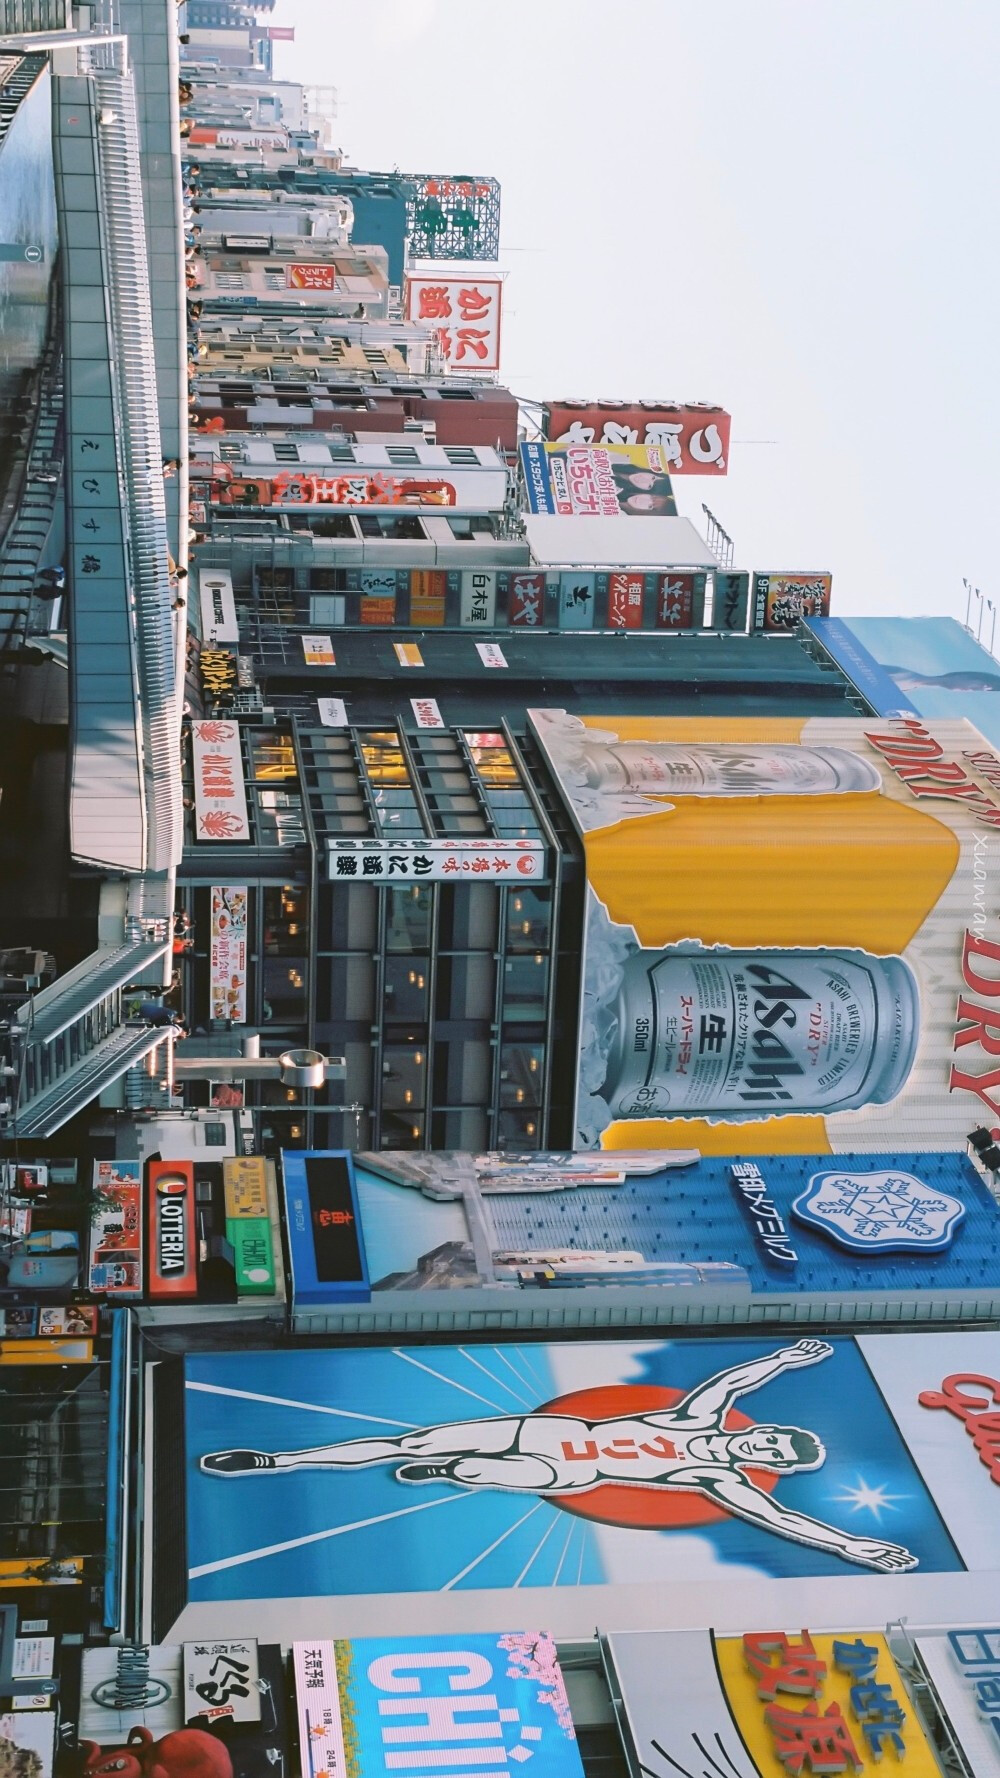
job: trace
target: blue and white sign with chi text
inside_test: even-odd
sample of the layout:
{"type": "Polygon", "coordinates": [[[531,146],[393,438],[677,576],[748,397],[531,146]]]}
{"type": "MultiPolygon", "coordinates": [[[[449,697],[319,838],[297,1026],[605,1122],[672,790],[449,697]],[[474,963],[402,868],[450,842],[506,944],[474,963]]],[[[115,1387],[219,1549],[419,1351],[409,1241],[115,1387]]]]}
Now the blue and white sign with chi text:
{"type": "Polygon", "coordinates": [[[488,1768],[492,1778],[532,1773],[545,1778],[582,1778],[583,1772],[563,1676],[552,1637],[542,1632],[523,1630],[455,1638],[417,1637],[339,1641],[334,1645],[343,1719],[352,1726],[346,1754],[346,1778],[399,1778],[400,1769],[488,1768]]]}

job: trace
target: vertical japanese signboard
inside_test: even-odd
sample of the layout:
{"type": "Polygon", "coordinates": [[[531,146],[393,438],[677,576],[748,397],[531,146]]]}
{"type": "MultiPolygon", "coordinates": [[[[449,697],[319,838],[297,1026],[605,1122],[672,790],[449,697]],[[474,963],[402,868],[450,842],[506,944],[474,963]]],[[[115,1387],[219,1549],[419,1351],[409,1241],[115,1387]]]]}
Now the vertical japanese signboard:
{"type": "Polygon", "coordinates": [[[753,580],[753,629],[760,631],[794,632],[803,620],[829,617],[832,582],[830,573],[800,572],[755,572],[753,580]]]}
{"type": "Polygon", "coordinates": [[[656,599],[656,627],[662,629],[687,629],[700,626],[704,620],[706,577],[703,573],[668,572],[659,576],[656,599]]]}
{"type": "Polygon", "coordinates": [[[247,1015],[246,996],[248,964],[248,885],[213,885],[210,890],[211,921],[210,944],[210,1003],[212,1019],[244,1023],[247,1015]]]}
{"type": "Polygon", "coordinates": [[[407,279],[406,315],[408,319],[433,324],[445,363],[467,370],[495,371],[499,369],[502,292],[502,280],[498,278],[453,277],[448,279],[432,275],[410,274],[407,279]]]}
{"type": "Polygon", "coordinates": [[[233,722],[212,719],[192,722],[191,728],[195,800],[195,819],[196,837],[199,841],[240,842],[250,840],[250,829],[243,770],[239,725],[233,722]]]}
{"type": "Polygon", "coordinates": [[[608,625],[614,629],[637,629],[642,627],[645,578],[642,574],[614,573],[609,575],[608,590],[608,625]]]}
{"type": "Polygon", "coordinates": [[[460,619],[462,626],[475,627],[492,627],[495,621],[496,599],[496,572],[488,570],[464,570],[461,576],[460,619]]]}

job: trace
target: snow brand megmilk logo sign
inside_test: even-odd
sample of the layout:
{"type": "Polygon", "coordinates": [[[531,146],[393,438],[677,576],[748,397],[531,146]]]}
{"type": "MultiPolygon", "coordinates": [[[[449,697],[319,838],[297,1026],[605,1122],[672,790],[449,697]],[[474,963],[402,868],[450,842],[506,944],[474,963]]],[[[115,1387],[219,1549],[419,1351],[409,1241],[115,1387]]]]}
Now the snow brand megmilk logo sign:
{"type": "Polygon", "coordinates": [[[148,1191],[149,1233],[149,1290],[152,1297],[192,1297],[196,1295],[194,1191],[193,1164],[188,1161],[150,1163],[148,1191]]]}
{"type": "Polygon", "coordinates": [[[811,1175],[806,1191],[795,1200],[792,1213],[801,1222],[814,1227],[846,1250],[867,1256],[889,1251],[939,1252],[949,1246],[966,1210],[958,1198],[929,1187],[913,1174],[897,1171],[855,1172],[832,1170],[811,1175]]]}

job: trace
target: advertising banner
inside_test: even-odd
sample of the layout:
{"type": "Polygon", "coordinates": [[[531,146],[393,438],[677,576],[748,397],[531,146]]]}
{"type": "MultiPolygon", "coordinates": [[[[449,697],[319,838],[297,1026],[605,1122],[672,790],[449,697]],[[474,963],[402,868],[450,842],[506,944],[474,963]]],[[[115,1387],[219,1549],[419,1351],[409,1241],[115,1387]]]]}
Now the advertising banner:
{"type": "Polygon", "coordinates": [[[716,1154],[855,1152],[960,1148],[975,1124],[1000,1125],[1000,1079],[993,1034],[1000,997],[1000,945],[989,935],[996,910],[1000,761],[970,725],[913,719],[787,720],[589,719],[543,710],[529,716],[585,842],[588,882],[576,1137],[581,1146],[691,1146],[716,1154]]]}
{"type": "Polygon", "coordinates": [[[321,725],[337,728],[343,728],[349,726],[345,700],[341,698],[317,698],[317,711],[321,725]]]}
{"type": "Polygon", "coordinates": [[[302,1778],[348,1778],[348,1768],[345,1750],[342,1708],[338,1682],[336,1648],[331,1640],[315,1639],[307,1642],[296,1641],[292,1648],[302,1778]]]}
{"type": "Polygon", "coordinates": [[[207,701],[213,704],[230,703],[239,686],[238,656],[228,648],[202,647],[198,655],[198,672],[203,692],[207,701]]]}
{"type": "Polygon", "coordinates": [[[133,1646],[85,1648],[82,1654],[79,1735],[104,1747],[123,1746],[133,1728],[146,1728],[155,1739],[184,1727],[183,1686],[183,1651],[179,1645],[139,1645],[133,1646]]]}
{"type": "Polygon", "coordinates": [[[869,1320],[880,1315],[910,1320],[931,1313],[956,1319],[1000,1310],[1000,1280],[990,1276],[1000,1233],[1000,1208],[963,1154],[841,1155],[753,1155],[748,1158],[700,1156],[697,1151],[604,1149],[584,1152],[362,1154],[355,1157],[355,1175],[372,1287],[390,1310],[390,1294],[448,1290],[456,1296],[474,1290],[474,1307],[509,1313],[526,1294],[556,1317],[558,1296],[600,1285],[606,1302],[599,1313],[622,1324],[630,1313],[620,1296],[624,1286],[656,1291],[663,1318],[683,1317],[695,1296],[703,1319],[765,1319],[776,1301],[789,1319],[869,1320]]]}
{"type": "Polygon", "coordinates": [[[705,573],[684,573],[672,572],[658,577],[656,612],[656,626],[661,629],[688,629],[703,626],[705,611],[706,579],[705,573]]]}
{"type": "Polygon", "coordinates": [[[443,730],[446,726],[437,701],[432,698],[418,698],[410,700],[411,708],[416,726],[421,729],[443,730]]]}
{"type": "Polygon", "coordinates": [[[496,882],[546,879],[547,858],[542,842],[504,839],[450,840],[329,839],[328,844],[329,875],[332,881],[348,878],[397,880],[450,881],[477,877],[496,882]]]}
{"type": "Polygon", "coordinates": [[[370,1293],[367,1266],[358,1207],[352,1156],[346,1151],[285,1151],[281,1157],[294,1298],[299,1301],[366,1301],[370,1293]]]}
{"type": "MultiPolygon", "coordinates": [[[[289,1349],[254,1352],[251,1378],[245,1353],[188,1354],[184,1362],[189,1600],[471,1591],[518,1586],[558,1588],[629,1582],[697,1585],[725,1573],[808,1577],[960,1572],[954,1524],[943,1519],[855,1341],[717,1338],[464,1347],[289,1349]]],[[[314,1209],[287,1186],[293,1244],[313,1243],[314,1209]]]]}
{"type": "Polygon", "coordinates": [[[508,597],[508,622],[512,627],[531,628],[539,627],[544,623],[546,578],[544,572],[516,573],[511,576],[508,597]]]}
{"type": "Polygon", "coordinates": [[[260,1156],[241,1156],[228,1158],[223,1163],[223,1179],[226,1219],[257,1219],[269,1217],[269,1198],[267,1176],[268,1163],[260,1156]]]}
{"type": "Polygon", "coordinates": [[[559,605],[559,628],[589,630],[594,627],[597,576],[595,572],[563,570],[560,576],[559,605]]]}
{"type": "Polygon", "coordinates": [[[566,400],[547,403],[544,409],[544,430],[547,440],[574,445],[655,446],[662,452],[671,470],[676,474],[725,475],[728,470],[731,419],[727,412],[709,404],[691,403],[566,400]]]}
{"type": "Polygon", "coordinates": [[[402,1768],[464,1765],[512,1772],[534,1757],[547,1778],[582,1778],[583,1770],[555,1644],[543,1631],[517,1631],[450,1638],[410,1636],[293,1645],[300,1718],[300,1743],[317,1745],[322,1758],[313,1757],[311,1771],[357,1778],[390,1778],[402,1768]]]}
{"type": "Polygon", "coordinates": [[[496,601],[496,572],[489,570],[466,570],[461,573],[460,619],[462,626],[491,627],[495,621],[496,601]]]}
{"type": "Polygon", "coordinates": [[[995,748],[1000,742],[1000,663],[954,618],[885,618],[853,617],[849,619],[821,618],[807,621],[806,627],[877,712],[885,715],[904,714],[971,721],[995,748]]]}
{"type": "Polygon", "coordinates": [[[642,628],[645,576],[641,574],[614,573],[609,576],[608,587],[608,623],[611,628],[626,629],[642,628]]]}
{"type": "Polygon", "coordinates": [[[190,1160],[176,1161],[149,1161],[147,1180],[149,1260],[149,1292],[151,1299],[170,1301],[195,1299],[197,1294],[194,1167],[190,1160]]]}
{"type": "Polygon", "coordinates": [[[256,1638],[238,1640],[187,1642],[183,1645],[184,1707],[185,1722],[201,1727],[217,1722],[253,1723],[261,1721],[261,1691],[256,1638]]]}
{"type": "Polygon", "coordinates": [[[87,1287],[92,1294],[127,1299],[142,1297],[143,1289],[143,1232],[142,1163],[137,1160],[94,1161],[93,1168],[87,1287]]]}
{"type": "Polygon", "coordinates": [[[447,260],[495,262],[499,252],[500,183],[491,176],[410,174],[406,179],[409,189],[407,229],[409,252],[413,260],[447,260]]]}
{"type": "Polygon", "coordinates": [[[496,371],[500,365],[500,341],[503,280],[498,277],[453,276],[409,273],[406,280],[406,318],[433,325],[445,363],[469,370],[496,371]]]}
{"type": "Polygon", "coordinates": [[[376,506],[427,508],[432,513],[439,508],[479,510],[500,510],[506,494],[506,471],[490,469],[449,470],[446,477],[438,475],[410,476],[393,474],[379,468],[358,466],[354,471],[330,475],[281,470],[269,478],[220,484],[219,504],[296,509],[315,506],[332,506],[347,509],[376,506]]]}
{"type": "Polygon", "coordinates": [[[210,1002],[212,1019],[245,1023],[247,1014],[246,996],[248,965],[248,886],[244,885],[213,885],[210,890],[211,916],[210,960],[210,1002]]]}
{"type": "Polygon", "coordinates": [[[479,876],[490,882],[525,882],[525,877],[543,883],[548,867],[542,839],[359,839],[328,839],[327,846],[330,879],[337,883],[345,877],[388,878],[398,883],[403,878],[429,884],[444,884],[479,876]]]}
{"type": "Polygon", "coordinates": [[[799,572],[789,573],[755,572],[753,580],[752,628],[757,631],[794,632],[803,620],[829,617],[832,583],[832,577],[829,573],[799,572]]]}
{"type": "Polygon", "coordinates": [[[206,569],[199,572],[199,595],[201,611],[203,640],[213,642],[237,643],[239,639],[239,627],[237,619],[231,575],[227,572],[206,569]]]}
{"type": "Polygon", "coordinates": [[[565,516],[617,517],[622,516],[676,516],[677,510],[671,484],[668,458],[659,446],[614,445],[601,447],[575,444],[522,443],[519,450],[529,512],[565,516]]]}
{"type": "Polygon", "coordinates": [[[446,609],[447,577],[445,572],[413,570],[410,577],[410,622],[416,626],[437,627],[444,624],[446,609]]]}
{"type": "Polygon", "coordinates": [[[233,842],[249,841],[250,833],[238,723],[214,719],[192,722],[191,727],[195,801],[196,838],[200,841],[233,842]]]}
{"type": "Polygon", "coordinates": [[[864,1337],[859,1343],[867,1363],[937,1505],[946,1518],[966,1566],[1000,1570],[1000,1331],[979,1330],[928,1334],[901,1334],[896,1338],[864,1337]]]}
{"type": "Polygon", "coordinates": [[[336,269],[335,264],[308,262],[287,264],[285,269],[286,287],[293,290],[314,291],[319,290],[333,292],[337,284],[336,269]]]}
{"type": "Polygon", "coordinates": [[[505,669],[509,665],[500,644],[494,643],[475,643],[476,651],[483,666],[492,669],[505,669]]]}
{"type": "Polygon", "coordinates": [[[712,622],[713,628],[746,632],[749,612],[750,575],[745,571],[717,571],[714,576],[714,597],[712,622]]]}
{"type": "Polygon", "coordinates": [[[322,634],[304,634],[301,638],[305,665],[311,666],[333,666],[337,663],[331,636],[322,634]]]}
{"type": "Polygon", "coordinates": [[[917,1633],[913,1639],[919,1662],[940,1703],[972,1773],[987,1774],[1000,1770],[1000,1621],[989,1625],[960,1627],[945,1633],[917,1633]]]}
{"type": "Polygon", "coordinates": [[[392,646],[397,662],[401,667],[418,669],[424,666],[423,656],[418,644],[409,642],[394,642],[392,646]]]}
{"type": "Polygon", "coordinates": [[[634,1746],[641,1773],[725,1771],[727,1778],[785,1778],[796,1773],[877,1774],[905,1759],[906,1772],[919,1778],[940,1778],[940,1771],[884,1635],[865,1628],[832,1635],[809,1632],[749,1631],[741,1637],[719,1637],[710,1630],[611,1634],[605,1642],[628,1744],[634,1746]],[[698,1757],[707,1748],[714,1750],[708,1764],[698,1757]]]}

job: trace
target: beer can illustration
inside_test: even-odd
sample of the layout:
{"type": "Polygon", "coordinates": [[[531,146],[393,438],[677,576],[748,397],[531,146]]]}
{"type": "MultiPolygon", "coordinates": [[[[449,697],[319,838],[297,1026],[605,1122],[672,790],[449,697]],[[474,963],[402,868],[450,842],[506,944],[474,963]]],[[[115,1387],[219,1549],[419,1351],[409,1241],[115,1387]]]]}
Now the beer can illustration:
{"type": "Polygon", "coordinates": [[[889,1101],[900,1092],[912,1068],[919,1032],[919,997],[914,974],[901,956],[876,956],[859,949],[743,950],[677,947],[636,952],[625,962],[603,1092],[613,1119],[697,1116],[725,1121],[789,1114],[826,1114],[889,1101]]]}
{"type": "Polygon", "coordinates": [[[641,742],[588,740],[584,744],[579,764],[587,788],[603,792],[655,795],[742,796],[872,792],[881,789],[881,777],[874,763],[844,748],[777,743],[770,744],[641,742]]]}

